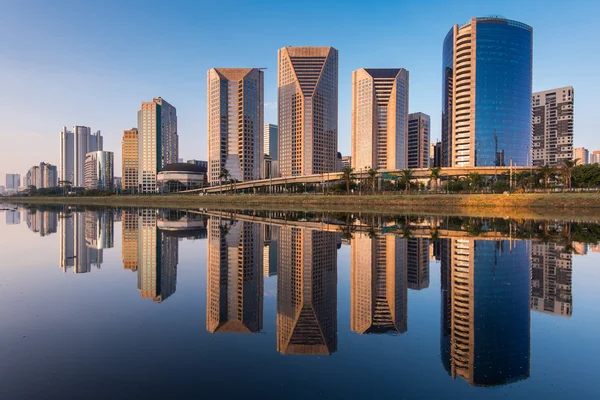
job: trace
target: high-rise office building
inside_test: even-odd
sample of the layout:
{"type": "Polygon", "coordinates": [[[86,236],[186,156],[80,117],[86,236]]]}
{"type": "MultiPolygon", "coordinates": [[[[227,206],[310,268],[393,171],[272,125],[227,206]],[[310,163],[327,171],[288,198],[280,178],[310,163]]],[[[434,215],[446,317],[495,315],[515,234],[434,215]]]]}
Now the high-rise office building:
{"type": "Polygon", "coordinates": [[[403,68],[383,69],[363,68],[352,72],[352,165],[354,169],[402,169],[407,168],[408,142],[409,72],[403,68]]]}
{"type": "Polygon", "coordinates": [[[352,331],[361,334],[401,334],[407,331],[407,253],[406,240],[396,236],[377,236],[372,238],[366,235],[354,236],[351,242],[351,312],[350,323],[352,331]]]}
{"type": "Polygon", "coordinates": [[[525,241],[506,241],[476,240],[469,238],[442,239],[441,248],[442,317],[440,345],[443,365],[452,378],[459,377],[474,386],[493,386],[504,385],[528,378],[530,369],[530,317],[529,313],[530,291],[530,278],[529,243],[525,241]]]}
{"type": "Polygon", "coordinates": [[[511,158],[515,165],[527,166],[531,139],[532,49],[532,28],[522,23],[498,17],[474,18],[463,26],[455,25],[446,36],[443,47],[442,128],[442,166],[459,167],[509,165],[511,158]]]}
{"type": "Polygon", "coordinates": [[[62,182],[70,182],[73,186],[75,182],[74,171],[74,133],[66,128],[64,126],[60,133],[60,152],[58,178],[62,182]]]}
{"type": "Polygon", "coordinates": [[[8,173],[10,174],[6,174],[6,187],[5,185],[6,190],[18,190],[18,189],[21,185],[21,178],[19,174],[12,174],[8,173]]]}
{"type": "Polygon", "coordinates": [[[58,171],[56,166],[47,163],[41,162],[39,168],[40,174],[40,178],[39,178],[42,183],[41,187],[46,188],[52,188],[58,186],[58,171]]]}
{"type": "Polygon", "coordinates": [[[422,238],[411,238],[407,240],[407,284],[409,289],[414,290],[421,290],[429,287],[429,240],[422,238]]]}
{"type": "Polygon", "coordinates": [[[330,355],[337,350],[337,241],[340,234],[303,228],[285,226],[280,228],[280,239],[277,290],[277,350],[283,354],[330,355]]]}
{"type": "Polygon", "coordinates": [[[133,209],[123,209],[122,222],[122,254],[123,268],[132,271],[137,271],[138,267],[138,246],[139,240],[138,236],[139,232],[138,223],[138,212],[133,209]]]}
{"type": "Polygon", "coordinates": [[[554,243],[539,243],[533,242],[531,246],[532,274],[531,291],[531,310],[543,313],[570,318],[573,310],[572,297],[572,256],[571,252],[566,250],[564,246],[554,243]]]}
{"type": "Polygon", "coordinates": [[[220,183],[220,176],[222,169],[227,169],[232,179],[239,181],[247,181],[261,179],[263,175],[263,161],[264,157],[263,144],[264,106],[264,72],[256,68],[213,68],[207,72],[208,142],[209,165],[208,176],[209,184],[216,185],[220,183]]]}
{"type": "MultiPolygon", "coordinates": [[[[572,154],[572,160],[577,162],[577,165],[584,165],[588,164],[589,158],[589,152],[586,148],[582,147],[578,147],[580,148],[574,148],[572,154]]],[[[571,159],[571,158],[567,158],[567,159],[571,159]]]]}
{"type": "Polygon", "coordinates": [[[212,333],[257,333],[262,329],[263,317],[263,280],[262,269],[263,245],[261,236],[262,227],[259,223],[245,222],[232,222],[213,217],[209,222],[207,275],[206,330],[212,333]]]}
{"type": "Polygon", "coordinates": [[[556,166],[561,164],[563,160],[571,160],[573,153],[573,121],[574,91],[572,86],[532,93],[533,120],[532,143],[532,158],[534,166],[541,166],[545,165],[556,166]]]}
{"type": "Polygon", "coordinates": [[[102,151],[103,149],[103,139],[99,130],[94,134],[91,133],[91,129],[89,127],[81,126],[73,126],[74,146],[74,163],[73,174],[74,180],[73,185],[77,187],[85,187],[85,167],[86,155],[91,152],[102,151]]]}
{"type": "Polygon", "coordinates": [[[440,141],[435,141],[437,142],[431,142],[430,145],[430,159],[429,166],[433,168],[442,166],[441,162],[442,156],[442,145],[440,141]]]}
{"type": "Polygon", "coordinates": [[[278,50],[278,88],[279,174],[283,177],[316,174],[335,171],[336,163],[338,124],[338,51],[331,47],[295,47],[289,46],[278,50]]]}
{"type": "Polygon", "coordinates": [[[138,186],[141,193],[152,193],[157,191],[156,178],[157,173],[161,171],[163,167],[169,164],[178,163],[178,137],[176,108],[160,97],[150,102],[143,102],[138,113],[138,186]]]}
{"type": "Polygon", "coordinates": [[[430,116],[420,112],[408,114],[408,148],[407,155],[408,159],[407,163],[407,167],[411,169],[418,168],[429,168],[429,147],[430,125],[430,116]]]}
{"type": "Polygon", "coordinates": [[[278,126],[273,124],[264,124],[264,154],[270,156],[271,162],[271,170],[269,171],[265,171],[265,175],[269,172],[271,177],[279,177],[279,148],[279,141],[278,126]]]}
{"type": "Polygon", "coordinates": [[[95,151],[87,154],[85,164],[85,182],[84,182],[86,189],[111,190],[113,189],[114,172],[114,156],[113,152],[107,151],[95,151]]]}
{"type": "Polygon", "coordinates": [[[124,190],[136,192],[138,188],[138,175],[139,153],[138,146],[139,140],[138,131],[135,127],[129,130],[124,130],[122,142],[122,190],[124,190]]]}
{"type": "Polygon", "coordinates": [[[139,211],[138,218],[139,235],[138,264],[138,289],[143,299],[150,299],[159,303],[163,301],[176,292],[176,287],[178,256],[178,238],[164,231],[157,228],[157,210],[144,209],[139,211]]]}

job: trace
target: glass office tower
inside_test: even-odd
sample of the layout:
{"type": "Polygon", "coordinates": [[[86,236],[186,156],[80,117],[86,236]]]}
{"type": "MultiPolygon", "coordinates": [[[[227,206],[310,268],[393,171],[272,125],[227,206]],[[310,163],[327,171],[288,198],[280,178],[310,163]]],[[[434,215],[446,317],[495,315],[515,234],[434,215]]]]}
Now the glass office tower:
{"type": "Polygon", "coordinates": [[[455,25],[446,36],[443,47],[442,137],[442,166],[462,167],[477,166],[495,166],[509,165],[511,158],[516,165],[527,165],[531,138],[532,47],[533,28],[519,22],[497,17],[474,18],[468,23],[461,26],[455,25]]]}

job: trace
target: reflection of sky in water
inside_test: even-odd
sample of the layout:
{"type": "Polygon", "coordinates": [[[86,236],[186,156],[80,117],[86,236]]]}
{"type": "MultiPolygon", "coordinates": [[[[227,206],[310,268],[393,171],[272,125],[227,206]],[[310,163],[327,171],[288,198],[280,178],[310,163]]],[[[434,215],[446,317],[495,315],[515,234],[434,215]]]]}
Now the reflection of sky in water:
{"type": "MultiPolygon", "coordinates": [[[[345,244],[337,251],[337,300],[317,295],[312,297],[318,320],[325,321],[333,316],[337,322],[337,350],[330,356],[284,356],[277,351],[278,276],[262,279],[262,328],[259,334],[208,333],[206,326],[207,265],[210,234],[192,241],[168,234],[162,238],[177,246],[176,290],[160,303],[142,299],[138,286],[139,273],[123,269],[122,250],[122,221],[112,222],[113,246],[103,248],[102,264],[88,273],[74,274],[72,268],[63,273],[60,264],[60,226],[43,237],[29,229],[23,212],[19,224],[6,225],[6,214],[0,211],[0,241],[3,245],[0,266],[0,356],[0,398],[182,398],[190,395],[285,397],[307,398],[311,395],[348,398],[360,396],[393,396],[399,398],[563,398],[569,395],[584,398],[599,397],[594,381],[599,351],[597,347],[600,295],[594,284],[600,280],[599,253],[572,256],[572,314],[570,318],[543,312],[529,312],[529,378],[494,388],[477,388],[459,375],[453,380],[444,367],[440,346],[443,307],[441,261],[429,260],[428,288],[407,291],[406,318],[406,332],[399,335],[359,335],[352,331],[352,246],[345,244]],[[320,314],[319,301],[334,301],[335,308],[320,314]]],[[[481,244],[488,250],[480,261],[484,271],[494,274],[503,264],[493,260],[508,254],[522,258],[523,241],[512,254],[504,241],[501,256],[493,241],[481,244]]],[[[370,238],[361,235],[372,255],[380,251],[370,238]]],[[[504,310],[492,297],[488,310],[504,310]]],[[[282,236],[285,244],[292,240],[291,231],[282,236]]],[[[107,242],[102,228],[92,230],[107,242]]],[[[319,270],[307,261],[306,266],[313,268],[317,282],[319,270]]],[[[232,245],[223,253],[235,258],[232,245]]],[[[485,326],[486,337],[498,340],[485,326]]],[[[499,345],[507,349],[512,343],[499,341],[499,345]]],[[[499,330],[511,326],[501,321],[499,330]]],[[[494,288],[512,288],[501,283],[494,288]]],[[[307,237],[299,245],[309,246],[307,237]]],[[[161,242],[159,231],[153,240],[161,242]]],[[[466,252],[474,247],[466,242],[466,252]]]]}

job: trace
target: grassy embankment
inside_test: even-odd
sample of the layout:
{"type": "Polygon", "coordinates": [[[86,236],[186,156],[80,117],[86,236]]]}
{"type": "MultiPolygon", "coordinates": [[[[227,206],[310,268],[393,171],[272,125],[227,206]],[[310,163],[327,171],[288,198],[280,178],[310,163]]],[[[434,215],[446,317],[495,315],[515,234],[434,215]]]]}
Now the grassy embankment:
{"type": "Polygon", "coordinates": [[[188,195],[119,196],[99,197],[34,197],[12,198],[5,200],[12,203],[27,204],[60,204],[123,207],[192,208],[227,209],[260,209],[306,211],[363,212],[405,214],[465,215],[487,217],[540,218],[560,218],[594,220],[600,219],[600,195],[591,193],[563,193],[541,194],[488,194],[400,195],[396,194],[352,196],[336,195],[213,195],[206,196],[188,195]]]}

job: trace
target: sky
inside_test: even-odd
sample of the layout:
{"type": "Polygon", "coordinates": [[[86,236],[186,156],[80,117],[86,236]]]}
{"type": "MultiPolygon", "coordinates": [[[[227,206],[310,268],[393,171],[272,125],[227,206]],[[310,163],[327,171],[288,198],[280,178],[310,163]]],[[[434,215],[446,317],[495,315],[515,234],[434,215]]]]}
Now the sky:
{"type": "Polygon", "coordinates": [[[265,123],[277,123],[277,49],[286,46],[333,46],[339,50],[339,150],[346,156],[351,153],[351,71],[361,68],[405,68],[410,72],[409,112],[422,112],[431,115],[431,140],[440,138],[441,92],[441,56],[443,39],[454,24],[462,24],[477,16],[498,15],[526,23],[534,28],[533,90],[538,91],[567,86],[575,88],[575,146],[600,150],[600,130],[594,120],[598,108],[600,49],[599,1],[590,0],[446,1],[311,1],[196,1],[114,0],[90,1],[0,0],[0,185],[4,185],[4,173],[25,174],[28,168],[43,161],[59,165],[59,132],[63,126],[84,125],[103,132],[105,150],[115,152],[115,176],[121,176],[121,142],[123,130],[136,126],[137,112],[143,102],[160,96],[177,108],[180,158],[207,160],[206,113],[206,73],[212,67],[264,67],[265,71],[265,123]]]}

